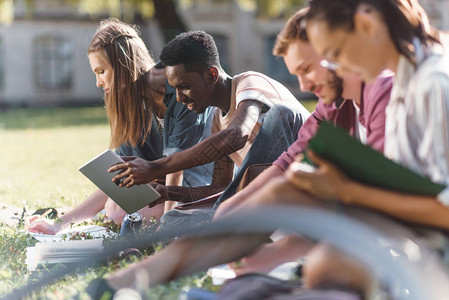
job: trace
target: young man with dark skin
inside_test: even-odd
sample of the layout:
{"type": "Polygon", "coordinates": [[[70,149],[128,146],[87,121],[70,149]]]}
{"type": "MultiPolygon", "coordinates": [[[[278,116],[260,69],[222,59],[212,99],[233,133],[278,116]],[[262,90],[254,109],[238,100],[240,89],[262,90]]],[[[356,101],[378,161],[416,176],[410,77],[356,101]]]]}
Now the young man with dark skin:
{"type": "MultiPolygon", "coordinates": [[[[135,184],[147,183],[160,176],[215,161],[213,182],[220,181],[221,186],[228,185],[231,181],[235,164],[239,169],[231,184],[220,198],[224,199],[233,195],[242,176],[247,167],[259,163],[271,163],[296,140],[298,130],[310,114],[284,86],[269,77],[257,72],[246,72],[230,77],[221,67],[216,46],[211,36],[202,31],[191,31],[178,36],[165,47],[160,56],[161,62],[165,65],[168,82],[176,89],[177,101],[185,104],[190,110],[201,113],[210,106],[217,107],[212,124],[212,136],[188,149],[154,161],[148,161],[135,157],[127,157],[125,163],[114,165],[109,171],[123,171],[114,177],[114,181],[121,181],[121,186],[131,187],[135,184]]],[[[183,202],[188,202],[208,196],[217,192],[217,185],[198,188],[168,187],[168,199],[183,202]]]]}

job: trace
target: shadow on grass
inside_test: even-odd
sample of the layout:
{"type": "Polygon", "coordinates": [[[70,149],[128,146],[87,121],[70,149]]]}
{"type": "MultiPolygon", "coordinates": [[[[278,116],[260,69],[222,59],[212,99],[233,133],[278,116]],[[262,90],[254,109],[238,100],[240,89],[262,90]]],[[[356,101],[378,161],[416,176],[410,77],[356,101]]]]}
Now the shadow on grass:
{"type": "Polygon", "coordinates": [[[13,130],[19,130],[31,128],[34,129],[76,126],[91,125],[104,125],[108,123],[105,110],[103,106],[92,106],[88,107],[75,107],[53,108],[24,108],[10,109],[2,111],[0,109],[0,129],[13,130]]]}

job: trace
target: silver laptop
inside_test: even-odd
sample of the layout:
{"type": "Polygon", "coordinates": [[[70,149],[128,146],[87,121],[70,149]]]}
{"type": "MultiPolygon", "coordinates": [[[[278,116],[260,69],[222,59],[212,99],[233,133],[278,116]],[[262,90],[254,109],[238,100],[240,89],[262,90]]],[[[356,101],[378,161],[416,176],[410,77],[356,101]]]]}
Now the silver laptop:
{"type": "Polygon", "coordinates": [[[113,151],[108,149],[79,168],[79,171],[85,175],[89,179],[102,191],[122,208],[126,213],[130,214],[138,210],[156,200],[160,198],[160,194],[152,187],[149,184],[135,185],[130,188],[124,187],[120,187],[111,179],[120,172],[118,171],[111,173],[107,171],[112,165],[123,162],[120,156],[113,151]]]}

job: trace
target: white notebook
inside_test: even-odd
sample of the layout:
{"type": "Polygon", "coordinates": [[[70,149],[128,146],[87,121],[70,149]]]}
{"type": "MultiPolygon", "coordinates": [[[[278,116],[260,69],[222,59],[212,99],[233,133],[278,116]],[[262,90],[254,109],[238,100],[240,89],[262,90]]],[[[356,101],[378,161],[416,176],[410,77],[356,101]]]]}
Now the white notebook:
{"type": "Polygon", "coordinates": [[[65,264],[74,263],[82,263],[98,257],[100,255],[104,248],[102,244],[103,240],[101,239],[93,239],[89,240],[76,240],[57,242],[36,243],[35,247],[26,247],[26,262],[28,271],[34,271],[44,265],[50,267],[53,265],[61,263],[65,264]]]}
{"type": "Polygon", "coordinates": [[[85,175],[89,179],[102,191],[122,208],[126,213],[130,214],[160,198],[160,194],[152,187],[148,184],[135,185],[130,188],[124,187],[119,187],[112,179],[118,172],[109,173],[107,170],[113,165],[124,162],[114,151],[108,149],[79,168],[79,171],[85,175]]]}
{"type": "Polygon", "coordinates": [[[94,225],[80,225],[64,229],[57,234],[53,235],[24,231],[40,242],[44,243],[45,242],[58,242],[70,240],[72,236],[78,233],[85,233],[94,239],[98,239],[111,238],[119,235],[111,230],[107,230],[107,228],[102,226],[94,225]]]}

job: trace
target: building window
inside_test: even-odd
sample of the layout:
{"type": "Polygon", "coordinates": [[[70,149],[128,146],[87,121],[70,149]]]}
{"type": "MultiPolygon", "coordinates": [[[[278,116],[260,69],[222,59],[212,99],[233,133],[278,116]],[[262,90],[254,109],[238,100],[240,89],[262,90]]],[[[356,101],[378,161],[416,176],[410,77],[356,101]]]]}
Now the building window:
{"type": "Polygon", "coordinates": [[[228,39],[225,35],[217,34],[211,34],[213,37],[217,47],[219,54],[220,59],[220,63],[223,69],[228,73],[232,73],[230,69],[228,43],[228,39]]]}
{"type": "Polygon", "coordinates": [[[294,76],[290,74],[284,63],[283,58],[275,56],[272,53],[273,47],[276,39],[276,35],[271,35],[266,38],[266,49],[265,60],[267,64],[267,74],[274,79],[285,84],[288,83],[294,83],[298,80],[294,76]]]}
{"type": "Polygon", "coordinates": [[[36,85],[40,88],[53,89],[67,89],[71,87],[72,82],[73,64],[73,44],[62,37],[48,36],[42,36],[35,39],[34,44],[34,76],[36,85]]]}

